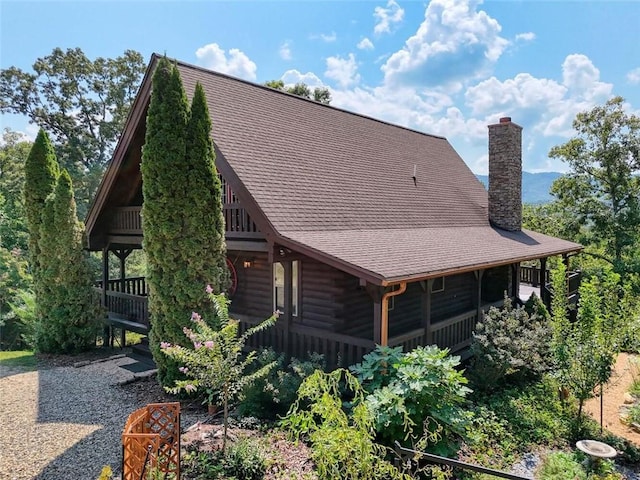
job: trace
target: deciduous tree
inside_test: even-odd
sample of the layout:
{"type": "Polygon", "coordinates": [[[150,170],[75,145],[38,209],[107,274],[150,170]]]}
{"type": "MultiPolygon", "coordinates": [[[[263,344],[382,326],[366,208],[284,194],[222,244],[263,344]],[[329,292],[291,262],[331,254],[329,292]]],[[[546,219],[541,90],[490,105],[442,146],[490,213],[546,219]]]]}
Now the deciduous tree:
{"type": "Polygon", "coordinates": [[[331,104],[331,95],[329,91],[326,87],[315,87],[313,91],[304,83],[300,82],[292,86],[286,87],[282,80],[272,80],[265,82],[265,86],[279,90],[324,104],[331,104]]]}
{"type": "Polygon", "coordinates": [[[12,67],[0,71],[0,112],[25,115],[34,123],[50,132],[54,141],[61,164],[68,170],[77,185],[80,213],[84,215],[98,185],[107,162],[125,122],[145,67],[142,55],[129,49],[123,55],[113,59],[97,58],[92,61],[78,48],[63,50],[56,47],[49,55],[37,59],[33,65],[33,73],[12,67]]]}
{"type": "Polygon", "coordinates": [[[567,162],[571,171],[554,182],[551,193],[557,197],[561,207],[584,228],[580,232],[587,244],[602,245],[606,257],[620,274],[633,270],[632,264],[636,255],[640,230],[640,141],[640,118],[625,111],[624,100],[617,96],[605,104],[579,114],[572,124],[578,134],[566,143],[551,149],[549,156],[567,162]]]}

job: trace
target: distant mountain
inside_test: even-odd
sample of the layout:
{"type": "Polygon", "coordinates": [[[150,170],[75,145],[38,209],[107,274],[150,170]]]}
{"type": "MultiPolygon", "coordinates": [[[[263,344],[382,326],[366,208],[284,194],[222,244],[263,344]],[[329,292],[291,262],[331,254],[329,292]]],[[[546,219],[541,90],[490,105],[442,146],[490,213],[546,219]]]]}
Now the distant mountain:
{"type": "MultiPolygon", "coordinates": [[[[523,172],[522,185],[522,197],[523,203],[536,204],[549,202],[554,199],[549,192],[553,181],[562,175],[560,172],[545,172],[537,173],[523,172]]],[[[477,178],[488,188],[488,175],[476,175],[477,178]]]]}

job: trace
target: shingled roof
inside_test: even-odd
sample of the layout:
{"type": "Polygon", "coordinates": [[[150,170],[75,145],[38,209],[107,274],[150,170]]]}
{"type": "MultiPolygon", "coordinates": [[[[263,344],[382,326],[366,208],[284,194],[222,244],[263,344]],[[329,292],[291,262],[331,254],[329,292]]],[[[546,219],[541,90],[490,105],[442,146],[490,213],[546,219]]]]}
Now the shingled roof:
{"type": "MultiPolygon", "coordinates": [[[[448,273],[580,250],[580,245],[530,232],[505,233],[490,226],[487,211],[487,192],[445,138],[426,134],[318,103],[181,62],[176,62],[186,90],[191,96],[197,81],[204,87],[212,120],[217,155],[216,164],[267,238],[380,284],[411,278],[421,279],[448,273]]],[[[136,103],[129,121],[145,122],[141,112],[148,105],[152,70],[159,57],[154,55],[136,103]]],[[[112,187],[104,182],[86,221],[90,230],[112,187]]],[[[110,168],[117,168],[128,145],[119,145],[110,168]]]]}

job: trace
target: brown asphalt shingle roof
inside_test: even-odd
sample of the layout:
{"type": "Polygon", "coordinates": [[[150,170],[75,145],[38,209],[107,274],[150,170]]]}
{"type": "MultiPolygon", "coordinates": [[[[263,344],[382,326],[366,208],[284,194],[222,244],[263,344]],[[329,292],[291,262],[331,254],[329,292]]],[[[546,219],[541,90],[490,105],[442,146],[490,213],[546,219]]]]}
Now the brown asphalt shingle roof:
{"type": "MultiPolygon", "coordinates": [[[[531,232],[508,233],[491,227],[488,220],[487,192],[445,138],[425,134],[321,104],[194,66],[177,62],[186,91],[191,96],[197,81],[204,86],[213,125],[212,135],[219,153],[216,163],[265,234],[277,244],[288,246],[367,280],[383,284],[404,279],[419,279],[581,250],[581,245],[531,232]]],[[[140,118],[148,102],[150,75],[148,70],[141,92],[147,97],[137,99],[120,144],[90,211],[87,224],[90,233],[105,205],[135,127],[130,118],[140,118]]],[[[151,69],[159,57],[153,56],[151,69]]]]}

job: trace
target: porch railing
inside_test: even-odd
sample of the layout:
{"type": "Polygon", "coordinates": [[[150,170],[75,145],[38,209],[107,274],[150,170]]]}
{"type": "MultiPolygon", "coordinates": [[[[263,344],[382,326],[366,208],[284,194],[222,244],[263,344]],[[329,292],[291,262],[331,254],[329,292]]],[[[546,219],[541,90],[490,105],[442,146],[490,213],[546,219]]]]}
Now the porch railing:
{"type": "MultiPolygon", "coordinates": [[[[421,345],[429,345],[436,344],[441,348],[448,348],[452,354],[458,353],[470,345],[472,339],[472,335],[478,321],[477,315],[478,311],[475,309],[463,313],[440,322],[432,324],[428,327],[421,327],[389,339],[389,346],[402,346],[405,352],[409,351],[421,345]]],[[[504,302],[504,300],[499,301],[482,305],[481,310],[486,312],[491,306],[500,307],[504,302]]]]}
{"type": "MultiPolygon", "coordinates": [[[[275,350],[299,358],[303,358],[313,352],[323,353],[327,368],[345,367],[361,361],[364,355],[374,349],[375,343],[371,340],[345,335],[300,325],[291,325],[288,332],[284,326],[276,326],[259,332],[248,339],[246,346],[250,348],[271,347],[275,350]]],[[[252,319],[241,317],[240,322],[240,331],[243,332],[257,323],[252,319]]]]}
{"type": "Polygon", "coordinates": [[[238,203],[231,203],[223,205],[223,213],[225,221],[225,226],[226,236],[230,238],[240,237],[243,238],[247,238],[262,237],[262,235],[246,210],[238,203]]]}
{"type": "Polygon", "coordinates": [[[127,207],[115,208],[108,233],[117,234],[141,234],[142,230],[141,211],[142,206],[131,206],[127,207]]]}
{"type": "MultiPolygon", "coordinates": [[[[225,226],[226,236],[230,238],[262,238],[262,235],[246,210],[238,203],[229,203],[223,205],[223,214],[225,221],[225,226]]],[[[115,208],[109,228],[109,234],[130,235],[141,235],[142,231],[141,206],[131,206],[115,208]]]]}
{"type": "MultiPolygon", "coordinates": [[[[123,279],[110,279],[107,283],[107,290],[141,296],[145,296],[148,295],[148,291],[145,277],[130,277],[123,279]]],[[[100,289],[102,289],[103,284],[102,280],[98,280],[94,285],[100,289]]]]}
{"type": "Polygon", "coordinates": [[[543,274],[541,269],[536,267],[520,266],[520,282],[537,287],[537,286],[545,284],[549,282],[549,270],[545,270],[543,274]],[[541,274],[544,278],[541,282],[541,274]]]}

